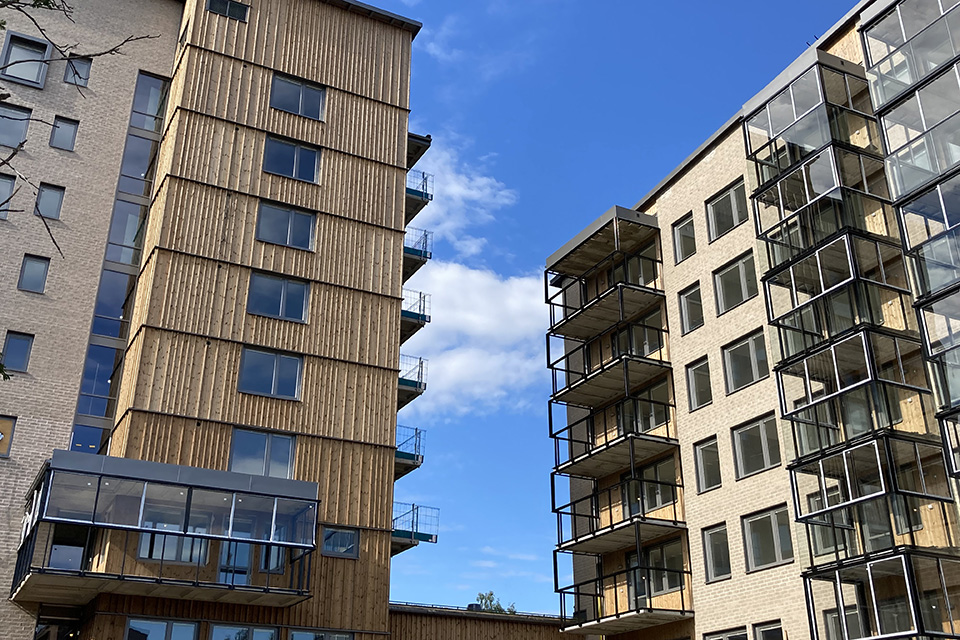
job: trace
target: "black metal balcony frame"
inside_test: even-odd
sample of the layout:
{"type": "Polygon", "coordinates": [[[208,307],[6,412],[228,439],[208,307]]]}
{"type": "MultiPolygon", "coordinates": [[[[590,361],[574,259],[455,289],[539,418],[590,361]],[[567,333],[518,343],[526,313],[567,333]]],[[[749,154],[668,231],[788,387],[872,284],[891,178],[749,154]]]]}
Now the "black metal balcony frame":
{"type": "MultiPolygon", "coordinates": [[[[632,320],[617,323],[604,335],[589,341],[564,338],[563,355],[553,360],[551,353],[551,338],[562,338],[551,333],[547,333],[546,348],[548,367],[551,371],[553,389],[551,399],[556,402],[569,403],[564,398],[570,391],[588,384],[598,377],[619,367],[623,369],[623,390],[616,395],[629,395],[630,390],[639,386],[641,382],[630,384],[630,363],[653,366],[657,369],[649,378],[654,378],[670,368],[670,363],[665,353],[668,349],[668,331],[662,326],[655,326],[632,320]],[[658,336],[656,346],[645,341],[643,345],[638,345],[633,331],[637,329],[653,332],[658,336]],[[595,364],[590,361],[590,347],[600,342],[601,362],[595,364]],[[610,339],[611,357],[603,362],[602,340],[610,339]],[[616,339],[623,334],[627,336],[627,349],[621,352],[616,339]],[[570,364],[571,359],[583,363],[580,367],[570,364]],[[568,343],[581,343],[569,350],[568,343]]],[[[580,404],[574,400],[571,404],[580,404]]]]}
{"type": "Polygon", "coordinates": [[[960,409],[957,409],[938,417],[938,421],[943,441],[944,452],[948,467],[948,472],[955,478],[960,479],[960,409]]]}
{"type": "Polygon", "coordinates": [[[558,506],[556,486],[557,480],[566,481],[569,477],[551,473],[551,495],[553,510],[557,517],[558,550],[582,553],[603,553],[632,546],[635,542],[656,538],[687,528],[680,516],[683,485],[679,483],[644,479],[639,473],[632,463],[628,477],[609,487],[599,489],[594,479],[592,493],[558,506]],[[670,499],[652,506],[648,504],[647,491],[652,488],[658,493],[665,493],[670,499]],[[670,517],[648,517],[649,514],[667,509],[670,517]],[[611,532],[623,534],[607,542],[602,539],[611,532]],[[619,507],[619,520],[614,514],[619,507]]]}
{"type": "Polygon", "coordinates": [[[652,297],[664,298],[661,282],[662,274],[662,260],[643,255],[644,250],[632,253],[616,250],[581,275],[575,277],[548,270],[544,273],[544,287],[545,299],[550,310],[550,332],[578,339],[584,339],[601,332],[606,327],[589,327],[579,331],[569,326],[576,324],[577,319],[592,312],[602,313],[599,307],[611,298],[616,298],[616,322],[623,321],[650,306],[652,297]],[[610,281],[602,291],[597,286],[591,293],[589,280],[608,270],[612,275],[610,281]],[[629,265],[631,261],[650,266],[654,274],[652,278],[643,279],[643,267],[636,268],[636,278],[631,277],[629,265]],[[630,309],[627,308],[627,295],[634,299],[630,309]],[[555,292],[551,293],[551,288],[557,288],[555,292]]]}
{"type": "MultiPolygon", "coordinates": [[[[626,460],[640,461],[663,452],[666,448],[678,445],[674,413],[675,405],[632,395],[612,405],[593,411],[588,415],[573,422],[562,422],[562,428],[554,429],[554,403],[548,403],[550,434],[555,444],[555,472],[584,477],[596,477],[590,473],[584,473],[577,468],[577,463],[588,462],[590,458],[605,454],[621,461],[608,463],[621,468],[626,468],[630,462],[622,463],[623,454],[626,453],[626,460]],[[616,430],[603,429],[605,438],[602,442],[598,442],[596,423],[598,418],[605,417],[612,407],[616,414],[616,430]],[[667,417],[663,423],[647,422],[646,417],[653,418],[659,411],[667,417]],[[665,431],[665,435],[650,433],[661,430],[665,431]],[[622,448],[626,451],[613,451],[622,448]],[[635,418],[629,419],[628,414],[635,418]]],[[[606,470],[609,465],[603,465],[606,470]]]]}
{"type": "Polygon", "coordinates": [[[671,614],[670,619],[679,619],[693,615],[692,598],[688,591],[691,573],[688,569],[680,570],[645,566],[623,570],[562,587],[557,587],[561,602],[560,616],[564,621],[564,630],[621,619],[628,614],[652,614],[651,624],[639,624],[636,628],[667,622],[657,612],[671,614]],[[677,608],[666,608],[653,606],[656,598],[678,593],[679,604],[677,608]],[[658,591],[651,587],[656,583],[669,584],[671,576],[679,576],[679,587],[658,591]],[[627,587],[627,596],[622,598],[625,602],[621,604],[620,589],[623,585],[627,587]],[[591,603],[592,614],[579,603],[585,600],[591,603]],[[606,603],[612,602],[612,608],[606,603]]]}
{"type": "Polygon", "coordinates": [[[393,502],[392,538],[421,542],[437,543],[439,530],[439,509],[435,507],[428,507],[412,503],[393,502]]]}
{"type": "Polygon", "coordinates": [[[827,640],[828,632],[821,635],[818,628],[821,613],[836,616],[839,632],[835,640],[867,640],[871,638],[960,638],[960,625],[949,601],[949,594],[956,592],[955,585],[948,583],[947,578],[960,575],[960,556],[901,545],[892,548],[806,570],[801,574],[804,584],[812,640],[827,640]],[[894,591],[894,598],[878,599],[873,569],[879,565],[890,565],[899,569],[904,591],[902,598],[894,591]],[[901,599],[909,611],[911,630],[883,630],[884,624],[879,617],[881,604],[901,599]],[[938,594],[944,596],[934,601],[945,605],[951,632],[944,632],[942,616],[939,629],[927,628],[923,615],[923,599],[932,595],[936,599],[938,594]],[[936,589],[930,589],[930,583],[920,584],[918,563],[935,563],[936,589]],[[833,586],[823,593],[832,597],[824,606],[818,606],[815,586],[818,582],[833,586]],[[848,629],[851,613],[855,616],[859,629],[852,634],[848,629]],[[944,566],[948,563],[955,566],[950,571],[944,566]],[[868,624],[865,630],[863,622],[869,615],[868,624]],[[853,602],[847,604],[846,597],[853,597],[853,602]],[[842,609],[845,614],[836,615],[842,609]]]}

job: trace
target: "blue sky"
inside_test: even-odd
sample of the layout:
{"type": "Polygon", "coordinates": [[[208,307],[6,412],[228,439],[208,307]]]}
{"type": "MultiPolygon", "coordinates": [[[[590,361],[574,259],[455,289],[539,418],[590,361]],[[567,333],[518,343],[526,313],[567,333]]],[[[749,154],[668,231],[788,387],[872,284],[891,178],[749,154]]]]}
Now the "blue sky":
{"type": "Polygon", "coordinates": [[[546,402],[550,387],[543,349],[547,316],[543,298],[542,270],[546,257],[611,205],[631,206],[853,6],[853,1],[690,0],[686,2],[551,0],[372,0],[381,7],[425,23],[413,46],[412,130],[433,135],[434,145],[417,167],[435,173],[436,198],[412,224],[435,231],[434,260],[410,281],[407,287],[433,294],[432,322],[401,349],[430,359],[428,391],[401,412],[398,422],[427,429],[425,466],[396,483],[396,500],[441,507],[439,544],[423,544],[394,558],[391,591],[393,600],[460,605],[474,601],[478,592],[490,590],[522,611],[557,613],[551,550],[556,541],[556,519],[550,510],[549,471],[553,464],[553,445],[548,436],[546,402]]]}

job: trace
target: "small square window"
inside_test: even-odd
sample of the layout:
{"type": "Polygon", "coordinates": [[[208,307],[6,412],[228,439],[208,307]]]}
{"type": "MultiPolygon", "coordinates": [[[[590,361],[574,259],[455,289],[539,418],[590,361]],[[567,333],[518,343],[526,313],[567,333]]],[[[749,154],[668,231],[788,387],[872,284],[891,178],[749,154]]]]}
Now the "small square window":
{"type": "Polygon", "coordinates": [[[310,251],[313,247],[313,239],[317,215],[267,203],[261,203],[257,222],[256,237],[261,241],[310,251]]]}
{"type": "Polygon", "coordinates": [[[296,144],[268,136],[265,142],[263,168],[265,172],[289,177],[299,180],[314,183],[318,182],[318,174],[320,155],[320,150],[315,148],[296,144]]]}
{"type": "Polygon", "coordinates": [[[296,79],[276,75],[273,79],[270,100],[271,107],[283,111],[304,116],[316,120],[322,120],[325,94],[324,89],[296,79]]]}
{"type": "Polygon", "coordinates": [[[5,220],[10,210],[10,202],[15,190],[16,178],[10,175],[0,174],[0,220],[5,220]]]}
{"type": "Polygon", "coordinates": [[[717,438],[715,436],[695,445],[695,456],[698,490],[702,492],[721,486],[722,481],[717,438]]]}
{"type": "Polygon", "coordinates": [[[26,138],[29,122],[32,114],[31,110],[6,104],[0,104],[0,145],[12,148],[16,148],[24,142],[26,138]]]}
{"type": "Polygon", "coordinates": [[[751,571],[786,563],[793,560],[792,534],[787,506],[781,506],[765,512],[743,518],[744,539],[746,550],[747,569],[751,571]]]}
{"type": "Polygon", "coordinates": [[[688,393],[690,405],[690,410],[693,411],[712,402],[712,394],[709,364],[708,360],[706,358],[687,366],[687,376],[688,393]]]}
{"type": "Polygon", "coordinates": [[[294,441],[292,437],[278,434],[239,429],[234,429],[231,444],[230,470],[239,473],[281,478],[290,478],[293,470],[293,449],[294,441]]]}
{"type": "Polygon", "coordinates": [[[763,331],[761,330],[737,342],[722,349],[723,361],[727,393],[732,393],[769,376],[768,362],[763,331]]]}
{"type": "Polygon", "coordinates": [[[2,67],[0,75],[6,79],[31,86],[42,88],[45,78],[51,44],[49,42],[14,33],[8,33],[2,57],[2,67]]]}
{"type": "Polygon", "coordinates": [[[777,421],[774,415],[762,420],[751,423],[733,430],[733,437],[737,477],[743,478],[780,465],[781,461],[777,421]]]}
{"type": "Polygon", "coordinates": [[[243,22],[247,21],[249,5],[233,0],[209,0],[207,7],[209,11],[233,19],[243,22]]]}
{"type": "Polygon", "coordinates": [[[238,390],[242,392],[288,399],[299,399],[302,358],[298,356],[244,347],[242,353],[241,365],[239,375],[238,390]]]}
{"type": "Polygon", "coordinates": [[[725,524],[703,530],[704,555],[706,567],[706,581],[710,582],[730,577],[731,569],[727,533],[725,524]]]}
{"type": "Polygon", "coordinates": [[[9,372],[27,372],[29,361],[34,339],[33,335],[8,331],[5,338],[2,354],[2,363],[5,370],[9,372]]]}
{"type": "Polygon", "coordinates": [[[327,556],[331,556],[353,558],[359,557],[359,531],[354,529],[323,527],[323,540],[321,554],[327,556]]]}
{"type": "Polygon", "coordinates": [[[29,255],[25,255],[22,264],[20,276],[18,283],[18,289],[20,290],[38,293],[43,293],[45,289],[45,284],[49,266],[49,258],[29,255]]]}
{"type": "Polygon", "coordinates": [[[88,86],[89,79],[92,65],[92,59],[84,57],[76,57],[70,56],[66,62],[66,67],[64,77],[64,82],[68,84],[84,87],[88,86]]]}
{"type": "Polygon", "coordinates": [[[309,302],[309,283],[260,273],[252,273],[250,280],[247,309],[248,313],[299,322],[304,322],[306,318],[306,312],[309,302]]]}
{"type": "Polygon", "coordinates": [[[56,148],[70,151],[74,150],[79,123],[78,121],[57,116],[54,121],[54,126],[51,133],[50,146],[56,148]]]}
{"type": "Polygon", "coordinates": [[[0,458],[9,458],[14,432],[16,422],[16,418],[4,416],[0,416],[0,458]]]}
{"type": "Polygon", "coordinates": [[[679,293],[679,304],[681,319],[682,334],[688,333],[704,325],[704,317],[701,296],[701,292],[699,282],[697,284],[679,293]]]}
{"type": "Polygon", "coordinates": [[[39,187],[36,205],[35,214],[50,219],[60,219],[61,211],[65,190],[63,187],[41,183],[39,187]]]}
{"type": "Polygon", "coordinates": [[[707,207],[710,239],[712,241],[727,233],[747,220],[748,216],[744,182],[741,181],[738,185],[728,190],[708,203],[707,207]]]}
{"type": "Polygon", "coordinates": [[[696,253],[696,242],[692,212],[682,220],[673,225],[673,237],[675,258],[677,264],[696,253]]]}

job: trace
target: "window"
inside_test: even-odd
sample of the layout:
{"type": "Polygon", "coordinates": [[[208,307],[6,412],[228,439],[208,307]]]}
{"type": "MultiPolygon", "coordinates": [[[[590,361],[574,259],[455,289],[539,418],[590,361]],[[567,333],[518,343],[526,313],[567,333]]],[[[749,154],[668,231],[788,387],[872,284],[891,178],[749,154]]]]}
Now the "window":
{"type": "Polygon", "coordinates": [[[747,640],[747,633],[745,628],[741,628],[725,632],[704,635],[704,640],[747,640]]]}
{"type": "Polygon", "coordinates": [[[83,87],[89,86],[88,85],[92,64],[92,59],[84,57],[78,57],[70,56],[67,61],[64,77],[65,83],[83,87]]]}
{"type": "Polygon", "coordinates": [[[319,163],[320,153],[319,149],[303,146],[271,137],[266,137],[263,167],[264,172],[290,177],[299,180],[316,183],[319,163]]]}
{"type": "Polygon", "coordinates": [[[762,330],[740,341],[722,349],[725,377],[726,381],[727,393],[732,393],[768,376],[769,372],[763,331],[762,330]]]}
{"type": "Polygon", "coordinates": [[[643,482],[645,512],[649,513],[653,511],[672,504],[676,502],[676,485],[677,481],[674,457],[670,457],[642,469],[641,474],[643,482]]]}
{"type": "Polygon", "coordinates": [[[712,402],[712,391],[711,387],[709,363],[706,357],[700,361],[687,366],[687,381],[690,406],[690,410],[693,411],[712,402]]]}
{"type": "Polygon", "coordinates": [[[0,104],[0,145],[12,148],[16,148],[25,141],[29,122],[32,114],[31,110],[6,104],[0,104]]]}
{"type": "Polygon", "coordinates": [[[147,210],[146,206],[125,200],[117,199],[114,205],[113,213],[110,225],[106,255],[106,260],[126,264],[139,265],[143,226],[146,220],[147,210]]]}
{"type": "Polygon", "coordinates": [[[746,221],[748,216],[744,182],[741,182],[707,204],[708,221],[710,240],[713,241],[746,221]]]}
{"type": "Polygon", "coordinates": [[[276,629],[266,628],[258,628],[231,626],[217,624],[212,626],[210,640],[279,640],[279,635],[276,629]]]}
{"type": "Polygon", "coordinates": [[[702,492],[721,486],[722,481],[717,438],[713,437],[708,440],[695,445],[695,456],[697,476],[698,490],[702,492]]]}
{"type": "Polygon", "coordinates": [[[15,190],[16,178],[10,175],[0,174],[0,220],[5,220],[10,209],[10,202],[15,190]]]}
{"type": "Polygon", "coordinates": [[[232,439],[230,466],[231,471],[255,475],[283,478],[291,478],[293,462],[293,437],[239,429],[234,429],[232,439]]]}
{"type": "Polygon", "coordinates": [[[682,220],[673,225],[673,237],[675,258],[677,264],[696,253],[696,242],[692,212],[682,220]]]}
{"type": "Polygon", "coordinates": [[[324,88],[314,86],[295,79],[275,75],[272,84],[270,102],[272,108],[300,115],[316,120],[321,120],[323,116],[324,98],[324,88]]]}
{"type": "Polygon", "coordinates": [[[731,569],[726,525],[723,524],[703,530],[704,555],[706,567],[706,582],[713,582],[731,576],[731,569]]]}
{"type": "Polygon", "coordinates": [[[733,436],[737,477],[743,478],[780,465],[781,461],[777,421],[774,415],[759,421],[734,429],[733,436]]]}
{"type": "Polygon", "coordinates": [[[322,555],[352,558],[357,558],[359,555],[359,531],[354,529],[345,529],[339,528],[323,527],[323,536],[322,555]]]}
{"type": "Polygon", "coordinates": [[[29,255],[25,255],[22,264],[18,287],[19,290],[40,293],[44,293],[49,264],[49,258],[29,255]]]}
{"type": "Polygon", "coordinates": [[[298,211],[288,208],[266,203],[261,203],[258,218],[256,235],[257,239],[261,241],[310,251],[313,247],[313,237],[316,224],[316,218],[315,214],[298,211]]]}
{"type": "Polygon", "coordinates": [[[38,194],[35,207],[35,214],[50,219],[60,219],[61,210],[65,191],[63,187],[41,183],[38,190],[38,194]]]}
{"type": "Polygon", "coordinates": [[[197,627],[195,623],[173,622],[154,620],[141,620],[131,619],[128,623],[126,640],[196,640],[197,634],[197,627]]]}
{"type": "MultiPolygon", "coordinates": [[[[130,126],[152,132],[159,132],[162,127],[167,95],[169,88],[169,81],[153,76],[141,72],[138,76],[130,119],[130,126]]],[[[142,173],[141,178],[148,177],[142,173]]],[[[144,159],[144,164],[148,161],[144,159]]]]}
{"type": "Polygon", "coordinates": [[[720,269],[714,274],[716,295],[719,315],[758,295],[758,287],[753,255],[750,253],[738,259],[733,263],[720,269]]]}
{"type": "Polygon", "coordinates": [[[12,417],[0,416],[0,458],[5,458],[9,457],[10,453],[16,419],[12,417]]]}
{"type": "Polygon", "coordinates": [[[246,22],[248,17],[249,5],[233,0],[209,0],[207,7],[209,11],[233,19],[246,22]]]}
{"type": "Polygon", "coordinates": [[[650,548],[645,551],[648,566],[652,569],[650,573],[651,587],[651,595],[658,595],[681,589],[683,585],[683,572],[684,566],[682,541],[678,539],[650,548]]]}
{"type": "Polygon", "coordinates": [[[743,518],[743,525],[747,565],[748,571],[761,569],[793,561],[793,549],[788,511],[785,505],[759,514],[743,518]]]}
{"type": "Polygon", "coordinates": [[[701,293],[699,283],[697,284],[683,291],[679,295],[679,304],[681,319],[682,332],[687,333],[704,325],[704,318],[701,297],[701,293]]]}
{"type": "Polygon", "coordinates": [[[1,361],[6,371],[19,372],[26,372],[27,370],[34,339],[33,335],[8,331],[4,343],[1,361]]]}
{"type": "Polygon", "coordinates": [[[783,640],[783,634],[781,624],[778,620],[777,622],[770,623],[754,626],[754,640],[783,640]]]}
{"type": "Polygon", "coordinates": [[[243,347],[238,387],[240,392],[292,399],[298,399],[302,357],[243,347]]]}
{"type": "Polygon", "coordinates": [[[43,87],[49,57],[50,43],[18,34],[8,33],[2,59],[2,69],[0,69],[0,76],[12,81],[37,87],[43,87]]]}
{"type": "Polygon", "coordinates": [[[309,296],[309,283],[257,273],[251,273],[247,310],[251,314],[304,322],[309,296]]]}
{"type": "Polygon", "coordinates": [[[50,144],[51,147],[72,151],[74,150],[79,123],[78,121],[56,116],[54,122],[54,126],[51,133],[50,144]]]}
{"type": "Polygon", "coordinates": [[[354,640],[354,634],[350,632],[313,631],[303,631],[293,630],[290,635],[290,640],[354,640]]]}

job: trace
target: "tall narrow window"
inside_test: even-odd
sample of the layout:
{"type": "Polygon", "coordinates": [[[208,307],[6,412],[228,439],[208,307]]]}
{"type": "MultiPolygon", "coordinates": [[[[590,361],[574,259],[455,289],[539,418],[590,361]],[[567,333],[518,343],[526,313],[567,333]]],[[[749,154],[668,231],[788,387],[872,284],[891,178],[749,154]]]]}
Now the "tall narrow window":
{"type": "Polygon", "coordinates": [[[61,215],[61,210],[63,202],[65,191],[64,187],[41,183],[38,190],[38,194],[35,209],[35,214],[50,219],[59,219],[61,215]]]}
{"type": "Polygon", "coordinates": [[[790,562],[793,558],[793,550],[789,515],[786,505],[765,512],[743,518],[743,528],[747,554],[747,570],[755,570],[790,562]]]}
{"type": "Polygon", "coordinates": [[[43,293],[45,289],[45,285],[50,261],[49,258],[29,255],[25,255],[23,259],[18,286],[19,290],[27,291],[37,293],[43,293]]]}
{"type": "Polygon", "coordinates": [[[719,580],[731,576],[730,560],[726,524],[709,528],[703,530],[704,554],[706,569],[706,576],[707,582],[719,580]]]}
{"type": "Polygon", "coordinates": [[[70,151],[74,151],[79,123],[78,121],[58,116],[54,119],[54,125],[51,132],[50,145],[52,147],[70,151]]]}
{"type": "Polygon", "coordinates": [[[676,501],[676,470],[674,458],[670,457],[640,470],[643,483],[645,512],[650,512],[672,504],[676,501]]]}
{"type": "Polygon", "coordinates": [[[293,458],[293,437],[239,429],[234,429],[232,439],[231,447],[230,470],[235,472],[281,478],[288,478],[292,476],[293,458]]]}
{"type": "Polygon", "coordinates": [[[753,255],[750,253],[738,259],[731,264],[720,269],[714,275],[716,295],[719,315],[751,298],[758,295],[758,287],[753,255]]]}
{"type": "Polygon", "coordinates": [[[742,478],[780,465],[781,461],[777,422],[774,415],[759,421],[734,429],[733,434],[737,477],[742,478]]]}
{"type": "Polygon", "coordinates": [[[696,243],[693,218],[692,213],[673,225],[673,239],[674,245],[675,261],[679,263],[696,253],[696,243]]]}
{"type": "Polygon", "coordinates": [[[695,445],[695,457],[697,476],[698,490],[702,492],[721,486],[722,481],[717,439],[716,436],[695,445]]]}
{"type": "Polygon", "coordinates": [[[14,176],[4,174],[0,174],[0,220],[5,220],[10,210],[10,203],[15,190],[16,180],[14,176]]]}
{"type": "Polygon", "coordinates": [[[683,552],[683,543],[678,539],[649,548],[645,552],[647,563],[650,568],[651,595],[658,595],[682,589],[683,585],[683,571],[684,567],[683,552]]]}
{"type": "Polygon", "coordinates": [[[25,141],[29,123],[32,114],[31,110],[7,104],[0,104],[0,145],[12,148],[16,148],[25,141]]]}
{"type": "Polygon", "coordinates": [[[8,33],[2,56],[2,64],[0,64],[0,76],[6,79],[36,87],[42,88],[44,82],[51,46],[49,42],[33,38],[20,34],[8,33]]]}
{"type": "Polygon", "coordinates": [[[238,386],[240,392],[298,400],[302,365],[302,357],[244,347],[242,355],[238,386]]]}
{"type": "Polygon", "coordinates": [[[742,182],[707,203],[708,221],[711,241],[727,233],[747,220],[748,214],[744,183],[742,182]]]}
{"type": "Polygon", "coordinates": [[[682,332],[687,333],[704,325],[704,319],[700,287],[698,282],[697,284],[679,293],[679,304],[681,319],[682,332]]]}
{"type": "Polygon", "coordinates": [[[316,120],[322,120],[324,103],[324,89],[296,79],[275,75],[272,84],[270,100],[271,107],[280,110],[300,115],[316,120]]]}
{"type": "Polygon", "coordinates": [[[0,360],[5,370],[12,372],[26,372],[27,370],[34,340],[33,335],[8,331],[5,338],[3,347],[2,356],[0,360]]]}
{"type": "Polygon", "coordinates": [[[268,136],[265,143],[263,166],[265,172],[293,178],[299,180],[316,183],[318,179],[318,173],[320,154],[320,149],[296,144],[268,136]]]}
{"type": "Polygon", "coordinates": [[[85,57],[70,56],[66,63],[64,78],[65,83],[83,87],[88,86],[92,64],[92,59],[85,57]]]}
{"type": "Polygon", "coordinates": [[[258,273],[251,273],[247,310],[252,314],[297,321],[305,321],[309,295],[309,283],[258,273]]]}
{"type": "Polygon", "coordinates": [[[727,392],[732,393],[755,382],[768,376],[769,372],[763,330],[756,333],[722,349],[725,376],[727,392]]]}
{"type": "Polygon", "coordinates": [[[708,404],[712,403],[712,394],[709,363],[705,357],[704,359],[687,366],[687,380],[690,409],[692,411],[708,404]]]}

